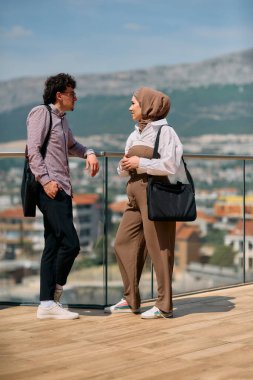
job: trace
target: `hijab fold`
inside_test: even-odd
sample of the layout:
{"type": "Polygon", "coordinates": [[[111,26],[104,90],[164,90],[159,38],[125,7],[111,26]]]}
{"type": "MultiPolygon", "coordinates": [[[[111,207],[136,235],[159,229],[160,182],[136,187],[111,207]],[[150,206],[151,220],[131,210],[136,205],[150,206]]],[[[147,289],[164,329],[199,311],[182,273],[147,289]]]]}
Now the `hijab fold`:
{"type": "Polygon", "coordinates": [[[136,98],[140,105],[142,113],[142,118],[138,124],[141,131],[149,122],[154,121],[165,118],[169,112],[170,108],[170,98],[165,94],[159,91],[146,87],[141,87],[134,92],[133,96],[136,98]]]}

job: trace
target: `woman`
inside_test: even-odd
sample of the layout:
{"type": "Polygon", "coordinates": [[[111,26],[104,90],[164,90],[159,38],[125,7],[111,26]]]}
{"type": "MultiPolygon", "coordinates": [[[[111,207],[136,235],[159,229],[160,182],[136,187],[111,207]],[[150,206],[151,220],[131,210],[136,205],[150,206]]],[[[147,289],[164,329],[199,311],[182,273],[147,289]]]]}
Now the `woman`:
{"type": "Polygon", "coordinates": [[[150,255],[156,275],[158,296],[154,307],[141,314],[141,318],[168,318],[173,316],[172,293],[172,277],[174,258],[175,232],[175,222],[154,222],[148,219],[146,191],[148,174],[165,181],[172,180],[179,169],[183,150],[182,145],[176,133],[168,124],[166,118],[170,108],[170,100],[168,96],[158,91],[143,86],[133,94],[130,110],[133,120],[137,122],[135,129],[130,135],[126,144],[125,155],[119,164],[118,171],[120,176],[130,176],[127,186],[127,193],[129,200],[117,233],[114,247],[124,286],[124,298],[115,305],[105,308],[105,312],[116,313],[129,312],[138,313],[140,309],[139,281],[146,258],[146,252],[150,255]],[[158,151],[160,155],[160,159],[153,159],[153,150],[158,130],[162,126],[158,151]]]}

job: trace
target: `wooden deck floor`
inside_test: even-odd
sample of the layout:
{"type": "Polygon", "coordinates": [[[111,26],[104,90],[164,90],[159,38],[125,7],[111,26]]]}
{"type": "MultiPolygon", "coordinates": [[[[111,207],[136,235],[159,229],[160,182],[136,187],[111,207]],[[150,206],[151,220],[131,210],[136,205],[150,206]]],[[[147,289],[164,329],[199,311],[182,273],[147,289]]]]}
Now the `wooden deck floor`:
{"type": "MultiPolygon", "coordinates": [[[[36,308],[29,306],[8,307],[0,309],[0,380],[73,380],[96,379],[107,380],[112,379],[123,380],[127,379],[136,380],[148,379],[199,380],[235,380],[253,379],[253,284],[227,289],[176,298],[174,301],[175,315],[174,319],[142,320],[137,315],[105,315],[101,310],[80,310],[81,316],[80,320],[68,321],[37,320],[35,316],[36,308]]],[[[152,303],[143,305],[151,307],[152,303]]]]}

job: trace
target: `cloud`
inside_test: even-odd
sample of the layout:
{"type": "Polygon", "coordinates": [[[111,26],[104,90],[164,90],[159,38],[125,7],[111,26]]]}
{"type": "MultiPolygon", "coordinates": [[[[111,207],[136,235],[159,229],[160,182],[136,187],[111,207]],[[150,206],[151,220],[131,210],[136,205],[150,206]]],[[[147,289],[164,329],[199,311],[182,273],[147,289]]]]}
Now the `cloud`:
{"type": "Polygon", "coordinates": [[[141,25],[136,23],[128,23],[124,25],[124,28],[129,30],[136,31],[143,30],[144,28],[145,27],[141,25]]]}
{"type": "Polygon", "coordinates": [[[25,28],[25,27],[18,25],[14,25],[16,26],[13,26],[9,29],[7,29],[1,28],[0,33],[1,37],[4,38],[11,39],[13,40],[22,38],[27,37],[32,35],[34,33],[30,30],[25,28]]]}

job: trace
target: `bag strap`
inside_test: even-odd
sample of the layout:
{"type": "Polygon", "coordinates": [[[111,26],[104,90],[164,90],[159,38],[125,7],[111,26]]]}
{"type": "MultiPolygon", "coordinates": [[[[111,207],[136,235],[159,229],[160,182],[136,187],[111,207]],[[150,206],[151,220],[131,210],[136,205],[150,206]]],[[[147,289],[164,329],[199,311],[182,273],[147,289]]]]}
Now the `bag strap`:
{"type": "MultiPolygon", "coordinates": [[[[153,158],[158,159],[160,158],[160,154],[158,153],[159,141],[161,130],[164,125],[161,125],[157,133],[157,134],[154,147],[153,154],[153,158]]],[[[150,174],[148,174],[148,182],[151,183],[152,183],[152,181],[155,176],[154,176],[150,174]]]]}
{"type": "MultiPolygon", "coordinates": [[[[46,137],[40,151],[42,155],[43,159],[45,156],[47,147],[49,140],[50,135],[52,127],[52,111],[51,107],[47,104],[45,104],[45,107],[48,109],[50,117],[49,129],[47,133],[46,137]]],[[[28,156],[28,148],[26,144],[25,155],[27,158],[28,156]]]]}
{"type": "Polygon", "coordinates": [[[41,148],[41,152],[43,159],[45,156],[47,147],[49,140],[50,135],[52,126],[52,111],[51,107],[47,104],[45,104],[45,105],[49,112],[50,117],[50,121],[49,128],[48,132],[42,147],[41,148]]]}
{"type": "Polygon", "coordinates": [[[191,185],[193,194],[195,195],[195,188],[193,180],[191,175],[188,169],[185,161],[182,155],[182,160],[184,165],[185,171],[189,184],[191,185]]]}
{"type": "MultiPolygon", "coordinates": [[[[159,128],[155,142],[153,154],[153,158],[159,159],[160,157],[159,153],[158,152],[159,142],[161,130],[164,125],[163,125],[159,128]]],[[[193,194],[195,195],[195,188],[193,180],[191,175],[188,169],[185,161],[183,155],[182,157],[182,161],[184,165],[185,171],[188,181],[191,186],[193,194]]]]}
{"type": "Polygon", "coordinates": [[[154,147],[153,154],[153,158],[159,159],[160,157],[159,153],[158,152],[159,142],[161,130],[164,125],[160,126],[160,127],[157,134],[154,147]]]}

